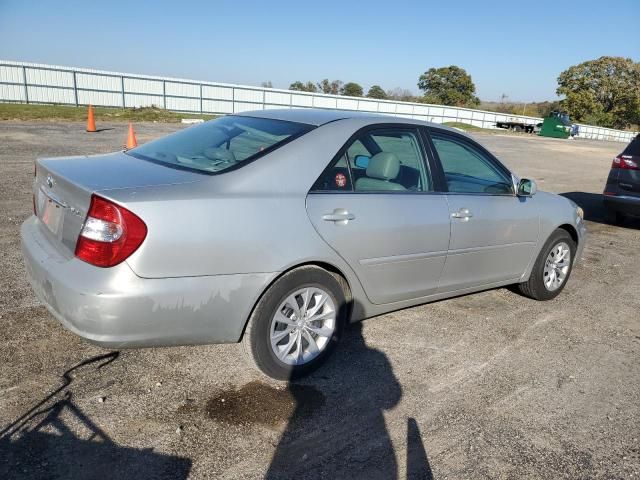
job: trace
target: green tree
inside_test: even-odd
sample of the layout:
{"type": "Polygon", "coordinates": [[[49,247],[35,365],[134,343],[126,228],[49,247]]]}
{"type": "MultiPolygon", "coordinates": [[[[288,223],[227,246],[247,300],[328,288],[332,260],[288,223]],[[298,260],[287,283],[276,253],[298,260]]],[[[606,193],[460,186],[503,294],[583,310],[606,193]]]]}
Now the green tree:
{"type": "Polygon", "coordinates": [[[343,81],[337,80],[329,81],[328,79],[324,79],[317,84],[318,90],[323,93],[336,95],[340,94],[343,85],[343,81]]]}
{"type": "Polygon", "coordinates": [[[289,90],[299,91],[312,92],[317,92],[318,90],[314,82],[309,81],[305,83],[304,83],[300,81],[295,81],[289,86],[289,90]]]}
{"type": "Polygon", "coordinates": [[[431,68],[419,77],[418,86],[424,93],[423,101],[426,103],[431,103],[455,106],[477,106],[480,100],[475,95],[475,86],[470,75],[463,69],[457,66],[448,66],[450,67],[431,68]]]}
{"type": "Polygon", "coordinates": [[[359,97],[363,97],[363,88],[359,84],[352,82],[347,82],[341,89],[341,94],[345,96],[359,97]]]}
{"type": "Polygon", "coordinates": [[[271,81],[264,81],[266,82],[262,82],[261,85],[264,88],[273,88],[273,86],[271,81]]]}
{"type": "Polygon", "coordinates": [[[629,58],[604,56],[594,60],[587,61],[569,68],[559,75],[557,93],[566,97],[561,102],[562,107],[571,117],[575,121],[595,124],[601,126],[617,128],[623,128],[633,124],[640,123],[640,64],[629,58]]]}
{"type": "Polygon", "coordinates": [[[385,91],[378,85],[372,85],[368,91],[366,96],[370,98],[379,99],[386,99],[387,95],[385,91]]]}
{"type": "Polygon", "coordinates": [[[561,105],[559,101],[548,101],[544,102],[541,102],[534,104],[536,108],[535,116],[542,117],[544,118],[549,116],[553,111],[562,111],[561,105]]]}

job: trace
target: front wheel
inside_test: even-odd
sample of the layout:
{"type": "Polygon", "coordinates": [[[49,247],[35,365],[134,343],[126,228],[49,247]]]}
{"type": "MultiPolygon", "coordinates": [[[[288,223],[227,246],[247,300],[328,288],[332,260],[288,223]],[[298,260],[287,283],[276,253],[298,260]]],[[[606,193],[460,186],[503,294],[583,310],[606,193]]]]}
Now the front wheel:
{"type": "Polygon", "coordinates": [[[340,339],[347,315],[347,303],[345,299],[344,281],[323,269],[315,266],[299,268],[288,272],[276,281],[265,293],[256,306],[247,326],[242,342],[244,351],[251,364],[264,374],[277,380],[288,380],[306,375],[317,368],[324,362],[340,339]]]}
{"type": "Polygon", "coordinates": [[[551,235],[541,250],[533,267],[529,280],[518,285],[520,292],[526,296],[538,300],[549,300],[555,298],[564,289],[572,270],[576,249],[576,245],[569,233],[562,229],[557,229],[551,235]]]}

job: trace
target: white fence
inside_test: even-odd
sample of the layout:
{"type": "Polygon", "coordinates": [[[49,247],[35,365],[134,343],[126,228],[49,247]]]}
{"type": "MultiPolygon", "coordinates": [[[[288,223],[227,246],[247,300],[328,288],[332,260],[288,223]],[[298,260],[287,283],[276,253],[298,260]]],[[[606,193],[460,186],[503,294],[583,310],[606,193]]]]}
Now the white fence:
{"type": "MultiPolygon", "coordinates": [[[[227,114],[250,110],[273,108],[312,108],[339,109],[381,113],[441,123],[448,122],[461,122],[488,129],[495,128],[496,122],[514,120],[530,124],[542,122],[541,118],[513,115],[455,107],[331,95],[238,85],[102,71],[96,70],[0,60],[0,102],[8,102],[103,106],[108,107],[131,107],[156,106],[175,111],[208,114],[227,114]]],[[[636,133],[584,125],[580,125],[579,137],[592,139],[629,142],[636,133]]]]}

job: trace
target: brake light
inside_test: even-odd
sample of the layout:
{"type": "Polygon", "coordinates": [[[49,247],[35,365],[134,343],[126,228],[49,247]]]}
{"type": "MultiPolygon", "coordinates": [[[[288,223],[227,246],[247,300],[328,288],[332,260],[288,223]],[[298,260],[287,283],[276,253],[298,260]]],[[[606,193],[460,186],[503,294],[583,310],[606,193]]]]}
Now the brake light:
{"type": "Polygon", "coordinates": [[[611,168],[627,169],[636,170],[640,170],[640,166],[639,163],[629,156],[623,155],[614,158],[612,163],[611,168]]]}
{"type": "Polygon", "coordinates": [[[75,253],[76,257],[86,262],[99,267],[111,267],[120,263],[130,256],[143,242],[147,234],[147,228],[144,222],[137,216],[128,210],[96,195],[92,195],[90,207],[77,243],[75,253]]]}

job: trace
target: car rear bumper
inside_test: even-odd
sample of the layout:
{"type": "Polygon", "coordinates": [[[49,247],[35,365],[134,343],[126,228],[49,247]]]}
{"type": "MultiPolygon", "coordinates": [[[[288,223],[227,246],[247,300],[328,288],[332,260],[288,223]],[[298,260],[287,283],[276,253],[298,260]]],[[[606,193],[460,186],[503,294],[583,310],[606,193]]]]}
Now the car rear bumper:
{"type": "Polygon", "coordinates": [[[237,342],[240,338],[251,309],[264,288],[278,274],[267,273],[148,279],[137,277],[125,262],[110,268],[94,267],[71,256],[53,242],[41,221],[32,215],[21,227],[21,243],[27,274],[32,287],[38,298],[67,329],[92,342],[111,348],[142,347],[237,342]]]}
{"type": "Polygon", "coordinates": [[[605,207],[610,210],[632,215],[640,215],[640,196],[636,197],[632,196],[618,195],[604,195],[603,200],[605,207]]]}

